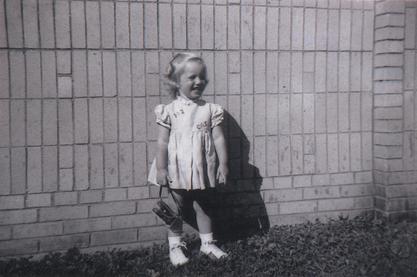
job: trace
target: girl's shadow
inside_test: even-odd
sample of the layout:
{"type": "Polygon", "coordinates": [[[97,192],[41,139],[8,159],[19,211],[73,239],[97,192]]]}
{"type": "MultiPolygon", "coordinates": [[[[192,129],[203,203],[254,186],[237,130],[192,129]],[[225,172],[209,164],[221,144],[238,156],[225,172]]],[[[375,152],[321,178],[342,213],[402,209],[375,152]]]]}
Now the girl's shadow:
{"type": "Polygon", "coordinates": [[[270,226],[264,202],[261,196],[260,191],[263,180],[262,176],[260,176],[258,168],[249,163],[249,157],[250,143],[246,136],[235,119],[225,110],[224,116],[225,116],[224,132],[228,143],[229,165],[229,183],[225,186],[219,186],[216,191],[213,203],[213,221],[216,237],[221,241],[238,240],[255,234],[267,232],[270,226]]]}

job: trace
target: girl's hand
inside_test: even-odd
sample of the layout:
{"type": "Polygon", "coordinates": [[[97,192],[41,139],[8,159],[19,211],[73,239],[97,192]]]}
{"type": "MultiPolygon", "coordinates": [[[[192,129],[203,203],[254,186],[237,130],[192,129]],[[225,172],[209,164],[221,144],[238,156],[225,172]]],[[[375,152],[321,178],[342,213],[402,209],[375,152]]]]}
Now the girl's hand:
{"type": "Polygon", "coordinates": [[[167,186],[168,180],[168,172],[165,168],[164,170],[159,170],[158,168],[157,173],[157,184],[163,186],[167,186]]]}
{"type": "Polygon", "coordinates": [[[217,171],[217,175],[216,177],[217,179],[219,184],[226,184],[227,182],[229,171],[227,166],[225,165],[219,165],[219,167],[217,171]]]}

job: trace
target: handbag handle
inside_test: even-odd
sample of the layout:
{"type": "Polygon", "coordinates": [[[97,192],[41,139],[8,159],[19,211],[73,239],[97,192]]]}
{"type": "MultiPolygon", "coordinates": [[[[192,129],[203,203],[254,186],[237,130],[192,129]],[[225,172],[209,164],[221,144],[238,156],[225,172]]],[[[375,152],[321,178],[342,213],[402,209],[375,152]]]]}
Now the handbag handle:
{"type": "MultiPolygon", "coordinates": [[[[171,196],[174,201],[175,205],[176,205],[179,217],[180,216],[182,216],[182,214],[178,200],[175,198],[172,192],[172,191],[168,185],[166,187],[171,196]]],[[[160,185],[159,194],[159,199],[162,200],[162,190],[164,186],[165,188],[165,186],[160,185]]]]}

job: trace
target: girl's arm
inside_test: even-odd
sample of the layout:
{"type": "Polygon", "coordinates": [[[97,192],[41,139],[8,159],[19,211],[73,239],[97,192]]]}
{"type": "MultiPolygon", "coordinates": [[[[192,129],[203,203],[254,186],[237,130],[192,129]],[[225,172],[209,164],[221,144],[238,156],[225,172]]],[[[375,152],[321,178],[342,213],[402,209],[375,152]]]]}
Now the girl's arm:
{"type": "Polygon", "coordinates": [[[217,125],[212,129],[212,133],[214,141],[216,151],[219,161],[219,167],[217,173],[217,178],[219,181],[219,183],[225,183],[227,182],[228,172],[228,156],[226,142],[224,134],[221,126],[217,125]]]}
{"type": "Polygon", "coordinates": [[[158,125],[159,132],[157,144],[156,162],[157,172],[157,182],[159,185],[166,186],[167,184],[168,172],[167,168],[168,158],[168,146],[170,130],[167,128],[160,125],[158,125]]]}

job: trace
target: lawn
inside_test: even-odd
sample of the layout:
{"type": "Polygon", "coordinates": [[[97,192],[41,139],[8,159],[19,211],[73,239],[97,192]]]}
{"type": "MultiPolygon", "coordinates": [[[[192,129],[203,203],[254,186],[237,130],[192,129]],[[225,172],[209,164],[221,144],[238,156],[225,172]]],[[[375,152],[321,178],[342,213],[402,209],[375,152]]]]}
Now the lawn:
{"type": "Polygon", "coordinates": [[[191,259],[187,265],[177,268],[171,266],[167,255],[168,251],[166,244],[130,251],[114,250],[110,252],[97,252],[93,254],[83,254],[77,249],[71,249],[64,254],[52,253],[37,261],[28,258],[0,261],[0,276],[162,276],[354,276],[417,276],[417,223],[402,222],[395,224],[367,217],[358,217],[354,219],[341,218],[324,223],[318,222],[286,226],[276,226],[271,228],[268,233],[253,236],[242,240],[219,243],[221,247],[229,252],[231,256],[224,260],[214,261],[198,253],[199,241],[194,237],[187,237],[191,259]]]}

